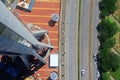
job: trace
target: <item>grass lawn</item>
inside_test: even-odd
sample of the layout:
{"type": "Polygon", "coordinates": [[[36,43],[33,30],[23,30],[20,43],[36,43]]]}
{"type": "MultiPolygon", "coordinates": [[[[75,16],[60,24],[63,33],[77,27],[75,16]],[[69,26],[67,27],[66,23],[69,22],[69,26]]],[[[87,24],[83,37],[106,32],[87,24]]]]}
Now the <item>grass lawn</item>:
{"type": "MultiPolygon", "coordinates": [[[[117,25],[120,29],[120,0],[118,0],[117,7],[119,8],[114,12],[113,16],[115,17],[113,20],[113,17],[111,16],[107,17],[107,20],[108,18],[111,23],[116,22],[117,25]],[[115,20],[115,19],[119,22],[117,23],[115,20]]],[[[103,80],[111,80],[110,77],[110,76],[111,75],[114,79],[115,80],[120,80],[120,68],[114,72],[110,72],[110,74],[109,76],[109,74],[107,73],[102,73],[102,76],[103,80]]],[[[118,47],[116,49],[120,52],[120,32],[118,32],[118,33],[114,35],[114,37],[116,40],[116,44],[115,47],[117,44],[118,47]],[[119,50],[118,50],[118,49],[119,49],[119,50]]]]}
{"type": "Polygon", "coordinates": [[[118,70],[114,72],[110,72],[110,73],[114,78],[116,80],[120,80],[120,67],[118,70]]]}
{"type": "Polygon", "coordinates": [[[115,34],[114,37],[116,41],[116,44],[114,46],[115,52],[113,51],[115,54],[117,51],[117,55],[119,53],[120,55],[120,32],[119,32],[115,34]]]}
{"type": "MultiPolygon", "coordinates": [[[[120,32],[119,32],[115,34],[114,37],[116,40],[116,45],[114,47],[119,53],[120,51],[120,32]]],[[[116,80],[120,80],[120,67],[118,70],[114,72],[110,72],[111,76],[116,80]]],[[[111,23],[115,22],[112,16],[109,16],[108,18],[111,23]]],[[[105,76],[105,78],[109,76],[107,73],[103,73],[104,74],[102,74],[104,78],[105,76]]],[[[106,79],[104,80],[108,80],[110,79],[106,79]]],[[[116,25],[120,26],[119,24],[116,25]]]]}
{"type": "Polygon", "coordinates": [[[111,16],[108,17],[108,18],[111,23],[115,22],[111,16]]]}
{"type": "Polygon", "coordinates": [[[107,19],[110,19],[108,20],[112,23],[115,22],[119,28],[120,30],[120,24],[115,18],[115,16],[114,18],[111,14],[107,19]]]}
{"type": "Polygon", "coordinates": [[[110,77],[108,73],[102,73],[102,76],[103,80],[110,80],[110,77]]]}
{"type": "Polygon", "coordinates": [[[118,21],[120,24],[120,0],[118,0],[117,4],[116,2],[117,10],[116,9],[113,15],[114,15],[114,16],[118,21]]]}
{"type": "MultiPolygon", "coordinates": [[[[118,32],[113,36],[116,40],[116,44],[114,45],[114,49],[116,49],[111,51],[115,53],[117,53],[115,52],[120,53],[120,32],[118,32]]],[[[108,18],[111,23],[115,22],[115,21],[114,17],[110,16],[108,18]]],[[[117,25],[120,29],[120,24],[116,22],[117,25]]]]}

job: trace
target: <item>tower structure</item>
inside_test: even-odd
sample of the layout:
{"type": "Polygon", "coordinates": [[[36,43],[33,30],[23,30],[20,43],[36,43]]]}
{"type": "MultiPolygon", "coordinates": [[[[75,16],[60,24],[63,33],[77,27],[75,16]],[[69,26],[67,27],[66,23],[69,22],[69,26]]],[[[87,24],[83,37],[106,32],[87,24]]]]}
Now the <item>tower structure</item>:
{"type": "Polygon", "coordinates": [[[50,49],[54,47],[50,44],[50,41],[48,35],[47,36],[48,31],[46,30],[41,29],[37,26],[35,27],[39,30],[35,31],[32,31],[31,28],[35,26],[29,23],[28,25],[24,24],[25,23],[21,21],[21,20],[17,14],[11,7],[12,6],[8,6],[10,5],[6,3],[5,4],[0,0],[0,14],[1,12],[0,17],[0,54],[5,55],[11,55],[13,61],[15,60],[18,55],[23,61],[27,68],[31,68],[29,66],[29,62],[26,57],[30,55],[35,57],[43,63],[45,64],[46,63],[43,57],[42,57],[38,54],[38,50],[41,50],[41,52],[43,48],[47,48],[50,49]],[[44,43],[39,41],[39,37],[43,36],[43,35],[47,37],[48,41],[48,43],[44,43]],[[31,47],[34,46],[35,48],[31,47]]]}

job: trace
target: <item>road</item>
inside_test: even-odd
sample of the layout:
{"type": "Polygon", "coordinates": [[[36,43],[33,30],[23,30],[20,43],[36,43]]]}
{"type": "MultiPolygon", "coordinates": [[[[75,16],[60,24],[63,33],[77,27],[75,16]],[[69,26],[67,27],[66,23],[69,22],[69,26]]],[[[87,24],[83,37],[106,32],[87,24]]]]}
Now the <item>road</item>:
{"type": "Polygon", "coordinates": [[[85,71],[85,73],[82,77],[81,75],[81,80],[89,80],[89,22],[90,8],[90,0],[81,0],[81,16],[80,31],[80,59],[81,57],[80,62],[80,73],[83,68],[85,71]]]}
{"type": "Polygon", "coordinates": [[[77,51],[78,44],[77,42],[78,38],[77,34],[79,33],[77,33],[78,29],[78,10],[79,12],[78,8],[79,10],[78,6],[79,0],[67,0],[66,10],[66,14],[65,18],[66,16],[65,25],[65,32],[66,40],[65,38],[66,52],[66,79],[64,80],[79,80],[77,79],[78,77],[78,69],[77,71],[78,67],[77,69],[78,65],[77,59],[78,55],[77,57],[78,53],[77,54],[78,49],[77,51]]]}
{"type": "MultiPolygon", "coordinates": [[[[93,34],[92,39],[92,56],[94,54],[98,54],[98,50],[99,42],[97,37],[98,33],[96,28],[99,22],[99,0],[94,0],[94,3],[93,14],[92,18],[93,16],[92,20],[93,18],[93,24],[92,22],[93,26],[93,29],[92,36],[93,34]]],[[[92,76],[93,80],[97,80],[98,78],[96,75],[97,65],[95,61],[93,59],[92,62],[92,76]]]]}
{"type": "Polygon", "coordinates": [[[81,68],[80,72],[83,68],[85,71],[85,73],[82,77],[81,75],[81,80],[96,80],[99,78],[96,75],[97,65],[96,63],[93,59],[93,54],[97,54],[98,52],[99,40],[98,42],[97,35],[98,34],[96,28],[96,27],[99,21],[99,17],[98,19],[99,13],[98,3],[99,1],[97,0],[81,0],[81,18],[80,33],[80,50],[81,56],[80,54],[81,59],[79,60],[81,60],[80,65],[81,63],[81,68]]]}
{"type": "MultiPolygon", "coordinates": [[[[97,32],[96,27],[99,21],[98,14],[99,16],[98,5],[98,0],[81,0],[81,14],[80,31],[80,57],[79,55],[80,60],[80,64],[79,66],[80,70],[79,73],[83,68],[85,71],[85,72],[84,76],[81,76],[81,73],[80,76],[81,80],[97,80],[96,72],[97,66],[93,59],[92,58],[94,53],[97,54],[98,52],[98,46],[99,42],[97,38],[97,32]],[[92,7],[91,5],[91,1],[93,1],[92,7]]],[[[60,26],[65,28],[65,61],[65,78],[62,80],[78,80],[78,75],[77,77],[78,71],[77,71],[78,69],[77,64],[78,66],[77,59],[77,43],[78,37],[77,33],[78,25],[78,4],[79,0],[66,0],[64,3],[64,5],[67,5],[62,8],[67,10],[63,10],[62,13],[64,19],[61,20],[63,20],[62,22],[66,25],[60,26]]]]}

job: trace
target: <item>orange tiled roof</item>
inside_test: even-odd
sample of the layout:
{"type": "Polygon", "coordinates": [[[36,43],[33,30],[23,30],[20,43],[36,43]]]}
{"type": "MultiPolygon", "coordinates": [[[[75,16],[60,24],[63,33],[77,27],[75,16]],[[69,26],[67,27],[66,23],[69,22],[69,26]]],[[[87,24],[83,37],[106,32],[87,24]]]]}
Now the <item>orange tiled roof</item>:
{"type": "MultiPolygon", "coordinates": [[[[27,12],[20,10],[17,9],[17,10],[20,14],[20,16],[22,19],[26,24],[30,22],[39,26],[44,29],[48,30],[50,39],[51,39],[51,43],[53,44],[55,48],[53,49],[51,53],[55,53],[58,49],[58,22],[56,23],[54,27],[50,27],[48,24],[49,20],[51,19],[51,15],[54,13],[58,13],[59,15],[60,5],[60,0],[35,0],[35,3],[33,8],[31,12],[27,12]]],[[[47,64],[45,65],[37,71],[35,75],[39,73],[40,74],[40,78],[43,80],[47,80],[48,76],[49,78],[50,72],[54,71],[58,71],[58,68],[49,68],[49,64],[48,60],[49,60],[47,57],[47,64]]]]}

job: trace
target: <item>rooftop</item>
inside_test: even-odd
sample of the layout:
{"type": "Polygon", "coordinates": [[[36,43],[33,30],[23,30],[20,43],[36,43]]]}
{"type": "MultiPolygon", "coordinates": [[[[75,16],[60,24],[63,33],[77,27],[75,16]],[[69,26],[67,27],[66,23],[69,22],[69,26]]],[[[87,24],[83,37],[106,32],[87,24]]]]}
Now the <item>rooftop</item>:
{"type": "MultiPolygon", "coordinates": [[[[33,24],[37,25],[46,30],[48,30],[48,34],[50,38],[50,40],[52,44],[54,47],[52,51],[51,50],[50,54],[57,54],[58,50],[58,22],[54,23],[56,24],[52,26],[49,25],[49,23],[51,19],[52,14],[55,13],[59,14],[60,6],[60,0],[35,0],[35,2],[31,12],[23,11],[25,10],[16,9],[16,10],[19,14],[21,19],[27,24],[29,23],[33,23],[33,24]]],[[[45,65],[35,72],[36,73],[32,75],[35,76],[37,76],[39,74],[39,76],[38,77],[42,79],[42,80],[46,80],[49,79],[50,73],[54,71],[57,72],[58,72],[58,68],[50,68],[50,64],[49,66],[50,62],[49,60],[50,56],[49,58],[50,55],[48,55],[48,57],[46,59],[47,64],[45,65]]]]}

